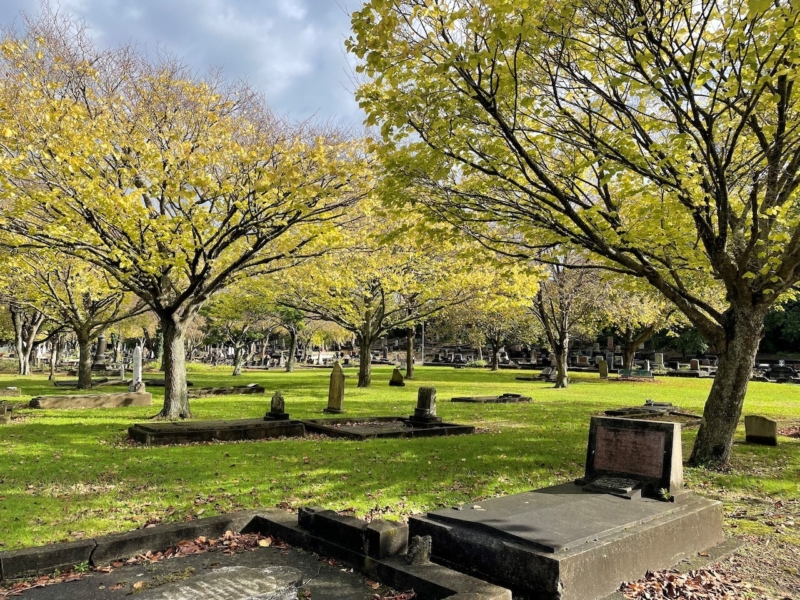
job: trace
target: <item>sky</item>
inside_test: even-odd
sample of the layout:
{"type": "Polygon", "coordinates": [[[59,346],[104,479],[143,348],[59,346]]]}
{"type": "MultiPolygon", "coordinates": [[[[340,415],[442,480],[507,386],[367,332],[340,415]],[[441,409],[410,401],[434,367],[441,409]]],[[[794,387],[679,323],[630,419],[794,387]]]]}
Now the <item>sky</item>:
{"type": "MultiPolygon", "coordinates": [[[[362,0],[53,0],[52,5],[85,21],[97,44],[103,47],[134,43],[149,53],[160,47],[181,58],[200,73],[211,67],[222,67],[226,76],[234,80],[242,78],[263,91],[274,111],[295,119],[320,118],[350,125],[360,124],[363,117],[353,97],[352,69],[355,61],[344,49],[344,41],[349,35],[349,12],[358,8],[362,0]]],[[[0,0],[0,25],[21,25],[20,11],[35,14],[39,9],[41,0],[0,0]]]]}

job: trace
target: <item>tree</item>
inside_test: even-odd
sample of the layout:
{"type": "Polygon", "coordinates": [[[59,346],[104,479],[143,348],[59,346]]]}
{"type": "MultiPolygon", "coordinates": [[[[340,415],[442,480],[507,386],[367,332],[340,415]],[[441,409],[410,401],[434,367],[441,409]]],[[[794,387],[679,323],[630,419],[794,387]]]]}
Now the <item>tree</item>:
{"type": "Polygon", "coordinates": [[[6,37],[0,58],[0,132],[6,131],[0,161],[3,203],[2,225],[31,243],[54,248],[97,265],[144,301],[158,317],[164,333],[165,401],[160,416],[171,419],[191,417],[186,386],[184,334],[189,323],[212,294],[248,276],[279,270],[324,249],[324,236],[344,209],[361,197],[370,180],[361,141],[329,127],[290,123],[273,116],[259,95],[243,86],[229,86],[218,76],[195,80],[186,67],[168,58],[152,64],[132,49],[96,50],[80,24],[46,13],[40,21],[27,22],[27,35],[6,37]]]}
{"type": "Polygon", "coordinates": [[[228,288],[215,295],[202,309],[201,314],[205,318],[207,331],[213,336],[231,345],[234,351],[232,376],[241,376],[243,364],[248,360],[247,352],[248,347],[255,342],[263,340],[268,333],[277,327],[280,321],[274,316],[275,309],[264,296],[255,280],[250,279],[228,288]]]}
{"type": "Polygon", "coordinates": [[[600,303],[604,301],[605,285],[597,270],[592,268],[579,256],[567,252],[550,256],[546,269],[547,275],[540,282],[538,292],[529,308],[541,325],[553,353],[556,357],[557,372],[555,388],[568,388],[568,356],[570,336],[576,333],[576,329],[585,329],[597,324],[596,314],[600,303]]]}
{"type": "Polygon", "coordinates": [[[481,279],[476,268],[479,256],[465,254],[465,246],[445,233],[449,230],[426,229],[424,236],[415,234],[414,227],[418,224],[413,217],[394,215],[375,215],[369,206],[363,206],[360,215],[354,215],[351,223],[341,231],[340,246],[349,250],[323,256],[294,271],[280,302],[321,320],[329,321],[351,332],[357,339],[360,357],[358,387],[369,387],[371,382],[371,356],[373,344],[391,329],[404,328],[446,308],[467,301],[481,292],[481,279]]]}
{"type": "Polygon", "coordinates": [[[767,312],[800,278],[800,223],[796,217],[800,182],[800,135],[797,78],[800,44],[796,32],[800,14],[789,0],[740,2],[703,0],[647,3],[636,0],[587,0],[551,5],[490,0],[431,3],[422,0],[372,1],[353,15],[354,38],[347,45],[365,62],[359,68],[368,77],[357,94],[370,124],[379,125],[387,144],[384,154],[388,172],[398,177],[398,193],[415,184],[405,195],[418,194],[439,218],[456,222],[489,244],[529,256],[534,246],[565,240],[594,254],[610,268],[643,279],[671,301],[719,352],[719,368],[706,403],[703,420],[690,459],[691,465],[727,463],[767,312]],[[726,303],[720,311],[686,282],[700,278],[723,290],[726,303]],[[514,224],[514,228],[494,228],[494,223],[514,224]]]}
{"type": "Polygon", "coordinates": [[[79,347],[78,389],[89,389],[92,385],[92,374],[93,356],[91,350],[92,344],[109,326],[141,313],[145,306],[102,270],[84,261],[42,248],[7,253],[0,268],[0,280],[10,286],[16,281],[15,302],[39,313],[60,327],[67,327],[74,332],[79,347]]]}

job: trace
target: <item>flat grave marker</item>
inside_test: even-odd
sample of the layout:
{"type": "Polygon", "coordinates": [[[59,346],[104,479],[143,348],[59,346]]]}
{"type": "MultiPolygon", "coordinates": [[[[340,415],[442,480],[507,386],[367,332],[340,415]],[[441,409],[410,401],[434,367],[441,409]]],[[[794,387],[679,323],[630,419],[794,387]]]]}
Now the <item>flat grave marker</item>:
{"type": "Polygon", "coordinates": [[[531,402],[533,398],[514,393],[505,393],[498,396],[475,396],[455,397],[451,399],[451,402],[472,403],[522,403],[531,402]]]}

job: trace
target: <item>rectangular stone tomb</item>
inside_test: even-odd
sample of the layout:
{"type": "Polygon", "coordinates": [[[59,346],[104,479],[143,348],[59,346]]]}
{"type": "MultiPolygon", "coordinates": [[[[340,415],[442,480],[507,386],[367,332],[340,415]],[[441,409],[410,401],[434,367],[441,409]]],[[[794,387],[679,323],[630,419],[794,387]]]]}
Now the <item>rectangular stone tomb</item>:
{"type": "Polygon", "coordinates": [[[637,580],[648,571],[669,567],[723,541],[721,503],[690,495],[678,504],[648,498],[632,501],[614,495],[591,493],[572,483],[562,485],[463,506],[462,510],[444,509],[409,519],[410,536],[432,535],[432,553],[434,562],[512,589],[515,598],[557,600],[597,600],[614,592],[623,581],[637,580]]]}
{"type": "Polygon", "coordinates": [[[299,437],[304,435],[305,431],[303,424],[296,420],[268,421],[260,419],[221,420],[217,421],[188,421],[141,423],[131,426],[128,430],[129,437],[137,442],[149,445],[163,445],[199,442],[249,440],[282,437],[299,437]]]}
{"type": "Polygon", "coordinates": [[[462,397],[455,397],[450,400],[453,402],[476,403],[507,403],[530,402],[532,401],[531,397],[524,396],[520,394],[505,393],[499,396],[484,396],[462,397]]]}
{"type": "Polygon", "coordinates": [[[258,394],[263,394],[266,389],[262,386],[254,383],[247,385],[239,386],[217,387],[196,388],[189,392],[189,398],[195,398],[222,395],[258,394]]]}
{"type": "Polygon", "coordinates": [[[302,422],[308,432],[360,440],[374,438],[421,437],[467,434],[474,433],[475,428],[471,426],[440,422],[432,423],[415,423],[411,419],[399,417],[363,417],[358,419],[339,418],[303,420],[302,422]]]}
{"type": "Polygon", "coordinates": [[[147,392],[118,392],[120,393],[96,394],[80,394],[56,396],[41,396],[31,399],[29,406],[33,408],[46,409],[71,409],[94,408],[117,408],[133,406],[150,406],[152,402],[152,395],[147,392]]]}

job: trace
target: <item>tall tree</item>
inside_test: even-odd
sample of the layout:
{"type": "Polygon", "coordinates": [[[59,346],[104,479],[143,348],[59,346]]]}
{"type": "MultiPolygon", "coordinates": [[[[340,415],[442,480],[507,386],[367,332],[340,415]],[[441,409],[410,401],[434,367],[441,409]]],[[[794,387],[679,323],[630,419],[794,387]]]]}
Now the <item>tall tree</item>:
{"type": "Polygon", "coordinates": [[[792,1],[675,0],[668,2],[593,0],[551,4],[481,0],[455,0],[445,3],[419,0],[371,1],[352,16],[355,36],[348,45],[364,62],[360,69],[369,77],[357,94],[371,124],[382,126],[389,172],[407,177],[431,191],[420,195],[440,217],[460,224],[490,245],[506,246],[530,256],[530,246],[564,239],[591,252],[619,271],[644,279],[672,302],[719,351],[719,368],[704,409],[704,417],[690,459],[690,464],[727,463],[768,309],[800,280],[800,222],[797,218],[800,182],[800,135],[797,78],[800,64],[799,13],[792,1]],[[725,305],[719,310],[686,281],[704,277],[723,290],[725,305]],[[513,238],[501,234],[512,229],[488,227],[493,222],[513,224],[513,238]]]}
{"type": "Polygon", "coordinates": [[[258,94],[242,86],[229,86],[217,75],[199,81],[173,59],[152,63],[130,48],[96,50],[80,24],[46,12],[38,21],[29,22],[23,36],[6,36],[0,58],[0,131],[6,131],[0,154],[0,183],[4,205],[2,225],[33,243],[54,248],[96,264],[144,301],[159,318],[164,333],[165,401],[160,416],[171,419],[191,417],[186,385],[184,336],[188,323],[214,293],[242,278],[287,267],[324,247],[321,237],[345,208],[360,198],[369,179],[361,142],[332,128],[292,124],[273,115],[258,94]]]}

